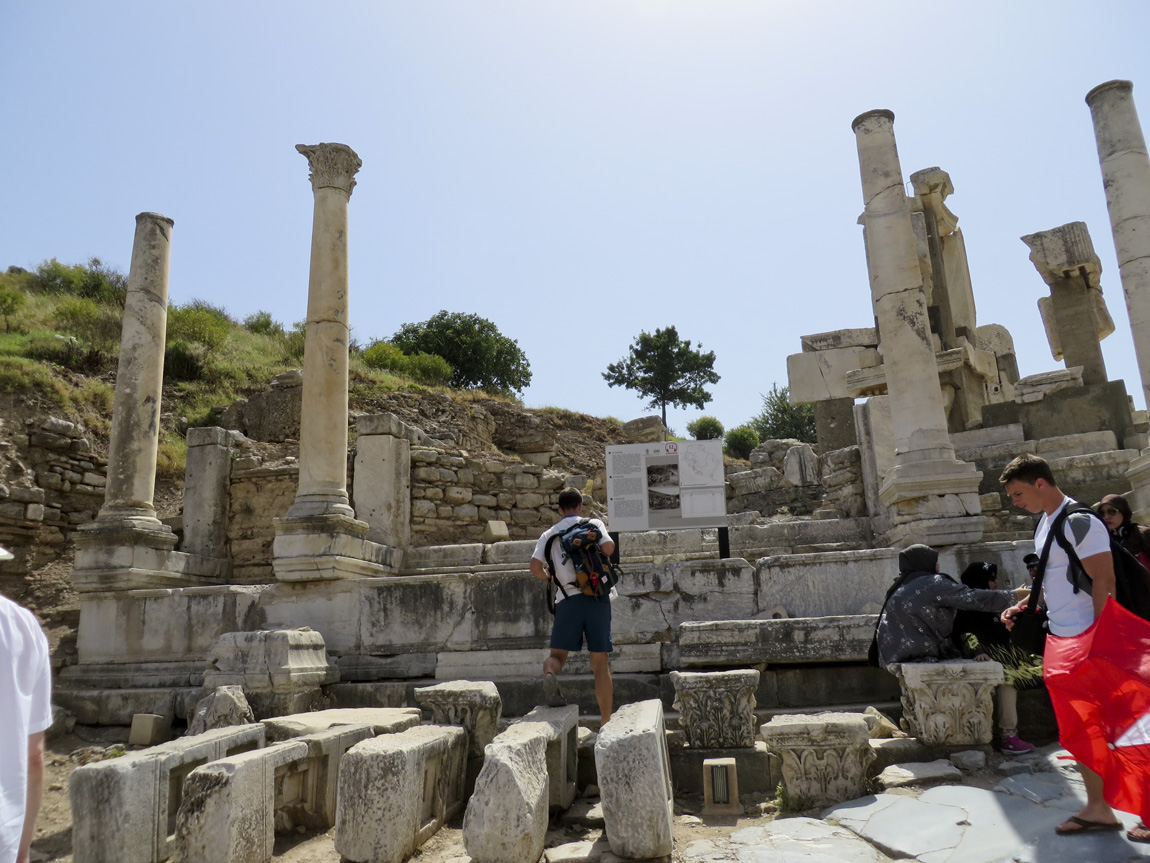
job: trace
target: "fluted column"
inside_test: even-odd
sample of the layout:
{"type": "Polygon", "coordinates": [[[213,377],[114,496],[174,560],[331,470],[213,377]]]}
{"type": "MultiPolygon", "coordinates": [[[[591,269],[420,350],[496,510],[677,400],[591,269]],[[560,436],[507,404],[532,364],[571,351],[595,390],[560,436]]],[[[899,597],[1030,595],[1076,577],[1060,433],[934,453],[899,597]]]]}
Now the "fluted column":
{"type": "Polygon", "coordinates": [[[99,511],[97,524],[112,522],[137,525],[153,529],[161,527],[153,505],[158,446],[166,334],[170,249],[173,220],[159,214],[146,212],[138,214],[123,317],[121,341],[114,397],[105,500],[99,511]]]}
{"type": "Polygon", "coordinates": [[[1143,395],[1150,402],[1150,160],[1132,96],[1133,83],[1115,79],[1095,87],[1085,96],[1091,112],[1119,269],[1131,326],[1143,395]]]}
{"type": "Polygon", "coordinates": [[[333,514],[352,516],[347,490],[348,349],[349,345],[348,301],[348,254],[347,241],[349,197],[356,183],[354,176],[363,163],[354,151],[345,144],[327,143],[312,146],[298,145],[296,149],[308,159],[314,196],[313,224],[306,329],[300,441],[299,484],[297,496],[288,513],[288,517],[333,514]]]}
{"type": "Polygon", "coordinates": [[[882,485],[880,496],[896,529],[890,541],[897,545],[905,531],[898,526],[930,519],[956,522],[920,541],[941,544],[981,537],[981,518],[970,520],[981,512],[977,492],[980,476],[973,466],[956,460],[948,430],[913,227],[893,131],[893,112],[878,109],[858,116],[851,125],[856,135],[865,208],[863,216],[872,302],[876,317],[894,431],[895,463],[882,485]]]}

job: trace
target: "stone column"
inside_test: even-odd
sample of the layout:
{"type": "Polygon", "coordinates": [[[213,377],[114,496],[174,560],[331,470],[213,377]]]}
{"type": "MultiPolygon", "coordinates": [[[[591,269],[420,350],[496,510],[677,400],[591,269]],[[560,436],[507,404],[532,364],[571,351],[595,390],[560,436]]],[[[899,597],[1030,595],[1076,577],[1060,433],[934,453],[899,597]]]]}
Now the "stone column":
{"type": "MultiPolygon", "coordinates": [[[[1131,327],[1144,400],[1150,404],[1150,159],[1132,96],[1133,85],[1130,81],[1112,80],[1094,88],[1085,96],[1091,112],[1117,258],[1131,327]]],[[[1127,475],[1133,490],[1130,497],[1135,519],[1144,523],[1150,516],[1150,449],[1146,449],[1130,465],[1127,475]]]]}
{"type": "Polygon", "coordinates": [[[172,220],[156,213],[141,213],[136,218],[136,228],[123,318],[121,342],[114,398],[105,499],[97,517],[97,524],[129,524],[155,530],[160,526],[153,506],[165,348],[169,266],[172,220]]]}
{"type": "Polygon", "coordinates": [[[1030,259],[1051,290],[1050,296],[1039,301],[1054,359],[1062,360],[1067,368],[1082,367],[1083,384],[1105,384],[1108,380],[1100,340],[1114,330],[1102,300],[1100,286],[1101,263],[1096,255],[1085,222],[1072,222],[1054,229],[1021,237],[1031,250],[1030,259]]]}
{"type": "Polygon", "coordinates": [[[368,540],[369,524],[356,519],[347,493],[348,347],[348,263],[347,250],[348,204],[361,161],[351,148],[343,144],[298,145],[296,149],[308,159],[314,196],[313,224],[302,396],[298,493],[286,516],[275,520],[276,539],[273,544],[273,568],[280,581],[306,581],[377,576],[397,570],[403,551],[368,540]]]}
{"type": "Polygon", "coordinates": [[[159,432],[167,315],[169,255],[173,220],[156,213],[140,213],[136,218],[136,229],[126,296],[114,400],[105,499],[95,521],[77,530],[73,583],[80,593],[172,586],[204,582],[171,562],[177,538],[170,528],[159,521],[153,504],[159,432]]]}
{"type": "Polygon", "coordinates": [[[906,196],[893,131],[893,112],[880,110],[865,113],[854,120],[865,206],[862,218],[866,234],[867,262],[889,397],[895,440],[895,462],[879,493],[894,526],[885,540],[892,546],[914,541],[937,545],[977,541],[982,535],[981,509],[977,491],[981,476],[974,466],[956,460],[947,427],[945,404],[939,381],[909,202],[906,196]]]}
{"type": "Polygon", "coordinates": [[[354,176],[363,163],[351,148],[341,144],[321,144],[312,146],[298,145],[296,149],[308,159],[314,196],[313,225],[307,313],[300,440],[299,489],[288,517],[334,514],[353,516],[346,488],[348,392],[348,261],[347,242],[349,198],[356,183],[354,176]]]}

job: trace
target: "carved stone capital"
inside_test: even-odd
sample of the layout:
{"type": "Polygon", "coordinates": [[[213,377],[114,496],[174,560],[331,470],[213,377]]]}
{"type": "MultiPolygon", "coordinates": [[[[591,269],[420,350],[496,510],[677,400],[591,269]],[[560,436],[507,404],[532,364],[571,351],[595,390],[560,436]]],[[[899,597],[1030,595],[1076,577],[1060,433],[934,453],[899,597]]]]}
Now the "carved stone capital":
{"type": "Polygon", "coordinates": [[[482,756],[486,745],[495,738],[502,712],[501,698],[495,685],[489,682],[452,681],[425,687],[419,687],[414,690],[414,697],[421,707],[431,713],[431,723],[441,725],[455,725],[463,727],[469,735],[471,755],[482,756]]]}
{"type": "Polygon", "coordinates": [[[834,805],[866,794],[866,771],[876,755],[869,744],[869,730],[862,715],[832,712],[812,715],[779,715],[761,727],[761,734],[769,749],[781,758],[784,789],[798,807],[834,805]]]}
{"type": "Polygon", "coordinates": [[[337,143],[321,143],[316,145],[297,145],[296,149],[308,159],[310,171],[309,178],[315,191],[324,188],[335,188],[350,196],[356,183],[354,176],[362,165],[362,160],[348,145],[337,143]]]}
{"type": "Polygon", "coordinates": [[[896,667],[895,674],[899,681],[902,695],[903,713],[915,736],[924,744],[948,746],[986,744],[992,740],[993,726],[993,696],[995,688],[1004,681],[1002,666],[996,662],[964,661],[936,663],[904,663],[896,667]]]}
{"type": "Polygon", "coordinates": [[[733,671],[701,673],[672,671],[671,677],[675,690],[674,708],[680,711],[690,746],[701,749],[754,747],[754,723],[755,692],[760,676],[758,670],[738,670],[733,671]]]}

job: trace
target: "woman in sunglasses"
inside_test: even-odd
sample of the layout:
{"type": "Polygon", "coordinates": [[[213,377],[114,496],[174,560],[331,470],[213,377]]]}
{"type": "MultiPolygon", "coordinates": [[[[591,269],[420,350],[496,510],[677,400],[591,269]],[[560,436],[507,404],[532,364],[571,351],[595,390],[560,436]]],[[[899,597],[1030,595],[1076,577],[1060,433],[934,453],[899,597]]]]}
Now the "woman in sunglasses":
{"type": "Polygon", "coordinates": [[[1100,515],[1113,536],[1129,551],[1136,557],[1143,566],[1150,570],[1150,529],[1133,522],[1131,507],[1123,496],[1115,494],[1104,496],[1097,508],[1100,515]]]}

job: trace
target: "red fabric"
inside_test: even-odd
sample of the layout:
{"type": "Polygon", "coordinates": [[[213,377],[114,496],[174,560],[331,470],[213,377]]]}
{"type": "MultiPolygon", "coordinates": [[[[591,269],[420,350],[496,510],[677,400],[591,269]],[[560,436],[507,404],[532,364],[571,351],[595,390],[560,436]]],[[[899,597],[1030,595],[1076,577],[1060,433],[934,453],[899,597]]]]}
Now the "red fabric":
{"type": "Polygon", "coordinates": [[[1057,717],[1061,744],[1077,759],[1103,778],[1105,800],[1114,808],[1139,815],[1145,823],[1150,823],[1150,745],[1114,746],[1124,733],[1150,710],[1150,623],[1129,612],[1111,598],[1093,627],[1075,637],[1048,636],[1044,658],[1044,677],[1057,717]]]}

